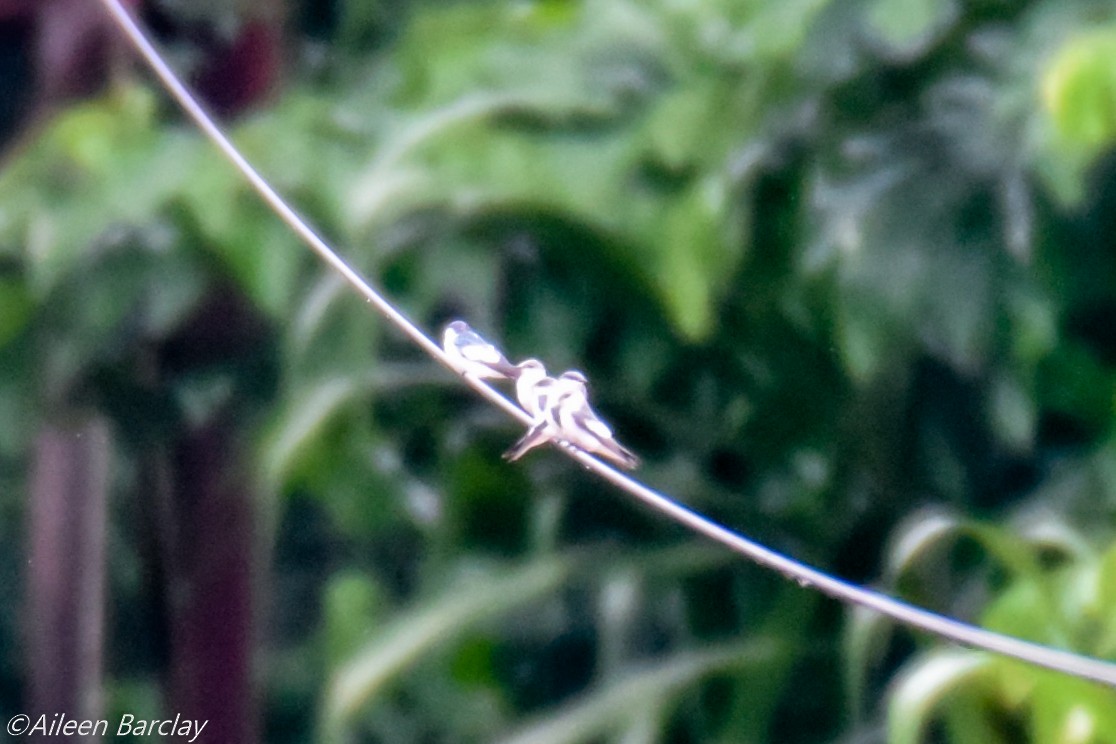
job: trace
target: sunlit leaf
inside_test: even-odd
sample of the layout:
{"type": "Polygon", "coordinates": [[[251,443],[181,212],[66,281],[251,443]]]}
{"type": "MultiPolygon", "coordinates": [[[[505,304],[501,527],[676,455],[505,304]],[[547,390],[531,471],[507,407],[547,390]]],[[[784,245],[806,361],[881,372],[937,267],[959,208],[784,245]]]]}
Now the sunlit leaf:
{"type": "MultiPolygon", "coordinates": [[[[1116,46],[1116,33],[1110,25],[1112,18],[1101,16],[1085,25],[1059,29],[1062,33],[1055,37],[1059,48],[1055,54],[1043,56],[1038,74],[1040,78],[1041,115],[1036,117],[1036,131],[1043,146],[1035,156],[1035,169],[1055,197],[1065,206],[1079,204],[1088,194],[1087,174],[1099,155],[1109,147],[1116,136],[1116,69],[1112,62],[1112,51],[1116,46]]],[[[1040,15],[1037,22],[1048,25],[1059,18],[1040,15]]]]}
{"type": "Polygon", "coordinates": [[[925,655],[906,669],[896,683],[889,700],[888,713],[888,741],[892,744],[921,744],[930,724],[940,713],[940,705],[949,695],[959,693],[973,682],[987,676],[990,670],[991,659],[983,655],[967,651],[940,651],[925,655]]]}
{"type": "Polygon", "coordinates": [[[1048,589],[1040,583],[1027,577],[1013,582],[1006,591],[1001,592],[983,614],[982,623],[990,628],[1014,636],[1062,647],[1068,646],[1070,642],[1064,622],[1060,622],[1060,608],[1053,601],[1048,589]]]}
{"type": "Polygon", "coordinates": [[[1106,741],[1116,735],[1116,692],[1109,688],[1039,670],[1028,670],[1028,674],[1033,678],[1034,684],[1030,697],[1033,706],[1032,725],[1032,737],[1034,741],[1062,742],[1069,744],[1106,741]]]}
{"type": "Polygon", "coordinates": [[[897,532],[887,556],[887,563],[890,575],[896,577],[931,558],[937,558],[939,554],[935,553],[944,543],[951,543],[962,537],[972,538],[987,554],[1016,576],[1038,578],[1039,566],[1030,547],[1022,538],[1001,527],[972,520],[963,520],[947,513],[934,510],[927,510],[912,515],[897,532]]]}
{"type": "Polygon", "coordinates": [[[1099,562],[1096,578],[1096,610],[1097,618],[1104,620],[1105,629],[1100,638],[1099,652],[1107,656],[1116,656],[1116,621],[1109,618],[1116,618],[1116,544],[1105,552],[1099,562]]]}
{"type": "Polygon", "coordinates": [[[1071,38],[1048,66],[1042,80],[1043,103],[1061,135],[1082,148],[1096,152],[1102,147],[1116,141],[1116,30],[1102,29],[1071,38]]]}
{"type": "Polygon", "coordinates": [[[905,527],[898,530],[888,554],[888,564],[893,575],[897,575],[922,559],[925,552],[937,546],[943,539],[956,537],[961,528],[961,523],[955,516],[940,512],[928,511],[909,518],[905,527]]]}

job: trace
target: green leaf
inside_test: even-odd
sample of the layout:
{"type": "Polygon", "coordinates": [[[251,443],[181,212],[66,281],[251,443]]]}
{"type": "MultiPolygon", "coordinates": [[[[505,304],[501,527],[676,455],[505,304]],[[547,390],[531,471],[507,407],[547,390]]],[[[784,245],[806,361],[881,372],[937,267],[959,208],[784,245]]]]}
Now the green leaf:
{"type": "Polygon", "coordinates": [[[1041,670],[1028,669],[1026,673],[1034,680],[1033,688],[1029,696],[1033,706],[1031,718],[1031,740],[1037,742],[1056,742],[1060,744],[1073,744],[1116,740],[1116,691],[1096,684],[1041,670]]]}
{"type": "Polygon", "coordinates": [[[873,701],[869,697],[870,689],[868,683],[870,673],[882,659],[890,643],[895,627],[894,622],[878,613],[859,607],[854,607],[848,613],[843,635],[844,679],[847,694],[852,706],[852,721],[860,722],[866,712],[871,710],[873,701]]]}
{"type": "Polygon", "coordinates": [[[215,238],[210,247],[217,256],[223,260],[227,273],[260,308],[275,317],[284,317],[288,311],[298,276],[298,270],[306,257],[304,248],[287,227],[261,206],[242,209],[232,230],[215,238]]]}
{"type": "Polygon", "coordinates": [[[968,651],[948,650],[924,654],[917,662],[907,667],[897,681],[889,699],[887,724],[889,744],[921,744],[924,740],[923,736],[936,716],[940,714],[940,707],[949,696],[963,692],[975,682],[988,676],[991,670],[991,658],[968,651]]]}
{"type": "Polygon", "coordinates": [[[470,224],[492,214],[513,214],[528,219],[550,214],[602,237],[631,275],[650,286],[663,311],[683,338],[702,341],[712,332],[716,306],[749,238],[739,175],[728,175],[741,148],[758,146],[755,137],[766,98],[775,96],[775,74],[824,1],[808,0],[787,4],[777,13],[718,6],[660,9],[619,2],[591,2],[557,18],[535,18],[539,6],[509,14],[502,5],[461,5],[441,13],[420,12],[401,41],[400,63],[405,73],[396,111],[380,116],[383,140],[350,194],[348,214],[377,241],[408,217],[439,215],[470,224]],[[722,47],[706,38],[718,28],[733,36],[732,52],[721,57],[722,47]],[[470,28],[480,36],[465,44],[460,30],[470,28]],[[767,27],[778,19],[786,22],[780,36],[767,27]],[[776,35],[782,40],[774,48],[763,45],[776,35]]]}
{"type": "Polygon", "coordinates": [[[906,571],[925,559],[927,553],[938,546],[943,540],[956,538],[963,529],[961,520],[950,514],[935,510],[924,510],[908,518],[902,526],[896,530],[887,554],[887,562],[888,574],[893,582],[906,571]]]}
{"type": "Polygon", "coordinates": [[[30,288],[40,297],[63,275],[74,269],[77,263],[110,226],[120,223],[136,223],[150,218],[178,187],[187,171],[172,138],[165,138],[157,127],[153,94],[141,87],[115,87],[111,95],[66,109],[17,161],[0,173],[0,234],[24,248],[30,288]]]}
{"type": "Polygon", "coordinates": [[[729,238],[727,224],[730,218],[723,202],[727,195],[713,183],[694,185],[685,196],[667,202],[649,240],[659,258],[655,278],[670,316],[684,337],[693,340],[705,339],[713,329],[713,303],[738,257],[738,242],[729,238]]]}
{"type": "Polygon", "coordinates": [[[665,715],[672,701],[683,690],[709,675],[742,668],[761,667],[771,662],[780,652],[778,645],[768,638],[740,645],[679,654],[655,665],[631,672],[613,681],[604,684],[563,708],[526,725],[523,729],[501,740],[501,744],[570,744],[574,742],[595,741],[600,737],[629,725],[642,729],[648,724],[643,720],[648,711],[654,711],[657,718],[665,715]]]}
{"type": "Polygon", "coordinates": [[[1102,556],[1095,576],[1096,586],[1096,604],[1093,610],[1094,616],[1101,626],[1097,647],[1098,653],[1108,658],[1116,657],[1116,545],[1112,545],[1102,556]]]}
{"type": "Polygon", "coordinates": [[[298,397],[289,403],[265,440],[262,451],[266,481],[276,489],[289,478],[317,437],[319,437],[333,417],[349,405],[363,387],[355,380],[339,377],[323,381],[302,391],[298,397]]]}
{"type": "Polygon", "coordinates": [[[384,628],[377,637],[334,673],[324,700],[324,730],[338,736],[352,715],[376,695],[394,678],[426,654],[445,645],[482,621],[497,617],[555,591],[567,580],[573,565],[569,558],[548,557],[507,572],[486,572],[454,582],[441,594],[405,611],[384,628]]]}
{"type": "Polygon", "coordinates": [[[339,663],[353,654],[368,640],[369,636],[379,624],[384,607],[385,601],[381,587],[367,575],[353,571],[346,571],[330,578],[324,590],[323,607],[323,630],[326,658],[331,663],[339,663]]]}
{"type": "Polygon", "coordinates": [[[384,362],[376,360],[384,326],[366,303],[357,301],[345,282],[334,274],[325,273],[308,292],[289,331],[287,362],[292,386],[313,385],[319,381],[335,378],[359,379],[365,385],[374,381],[369,375],[375,373],[384,362]]]}
{"type": "MultiPolygon", "coordinates": [[[[0,349],[0,457],[7,458],[12,462],[26,459],[26,452],[38,431],[39,419],[37,386],[42,354],[37,354],[28,340],[14,342],[0,349]]],[[[13,488],[11,492],[14,497],[18,490],[13,488]]]]}
{"type": "Polygon", "coordinates": [[[23,330],[32,316],[34,309],[34,303],[27,289],[22,280],[13,278],[1,278],[0,283],[0,348],[2,348],[23,330]]]}
{"type": "Polygon", "coordinates": [[[889,359],[900,353],[907,344],[900,343],[894,330],[890,328],[886,317],[878,307],[873,312],[868,306],[873,304],[865,297],[856,297],[854,293],[850,293],[850,301],[837,306],[836,342],[843,366],[853,381],[865,385],[890,366],[889,359]]]}
{"type": "Polygon", "coordinates": [[[888,46],[893,53],[906,57],[910,57],[922,52],[945,31],[957,15],[957,4],[952,0],[872,0],[868,10],[868,25],[888,46]]]}
{"type": "MultiPolygon", "coordinates": [[[[756,45],[755,52],[761,59],[772,61],[783,60],[787,58],[797,59],[796,55],[804,53],[803,45],[807,40],[810,29],[816,25],[814,21],[823,9],[833,4],[830,0],[784,0],[783,2],[750,4],[754,14],[747,19],[746,32],[750,41],[756,45]]],[[[740,6],[733,2],[728,4],[729,9],[740,6]]]]}
{"type": "Polygon", "coordinates": [[[938,550],[947,541],[955,541],[962,537],[968,537],[972,539],[1014,577],[1039,580],[1041,576],[1040,566],[1026,540],[1003,527],[971,520],[963,520],[936,510],[924,510],[912,516],[897,530],[887,557],[888,574],[894,581],[919,564],[931,560],[932,552],[938,550]]]}
{"type": "Polygon", "coordinates": [[[999,376],[993,381],[989,399],[989,417],[993,431],[1004,445],[1012,451],[1023,453],[1027,452],[1033,444],[1037,425],[1038,413],[1034,395],[1030,390],[1024,389],[1020,381],[1005,374],[999,376]]]}
{"type": "Polygon", "coordinates": [[[1116,141],[1116,30],[1110,28],[1093,31],[1071,38],[1054,57],[1042,76],[1042,95],[1043,103],[1058,132],[1067,142],[1078,148],[1095,153],[1116,141]]]}
{"type": "Polygon", "coordinates": [[[1040,580],[1027,577],[1012,582],[1006,590],[1001,592],[982,614],[982,624],[990,629],[1012,636],[1061,647],[1069,645],[1062,611],[1048,589],[1040,580]]]}

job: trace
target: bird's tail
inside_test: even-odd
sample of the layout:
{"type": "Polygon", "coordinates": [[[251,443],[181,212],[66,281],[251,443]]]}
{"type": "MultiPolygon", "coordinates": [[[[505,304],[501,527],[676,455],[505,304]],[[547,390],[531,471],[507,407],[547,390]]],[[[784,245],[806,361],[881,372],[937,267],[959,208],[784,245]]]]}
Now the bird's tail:
{"type": "Polygon", "coordinates": [[[499,362],[489,363],[485,365],[505,378],[513,380],[517,379],[522,372],[520,368],[505,359],[499,362]]]}
{"type": "Polygon", "coordinates": [[[546,421],[535,423],[526,434],[517,441],[513,446],[503,453],[502,458],[508,461],[516,461],[530,450],[546,442],[549,438],[546,432],[546,421]]]}
{"type": "Polygon", "coordinates": [[[603,457],[619,467],[626,470],[634,470],[640,463],[639,458],[633,453],[613,440],[609,439],[601,442],[602,446],[599,453],[603,457]]]}

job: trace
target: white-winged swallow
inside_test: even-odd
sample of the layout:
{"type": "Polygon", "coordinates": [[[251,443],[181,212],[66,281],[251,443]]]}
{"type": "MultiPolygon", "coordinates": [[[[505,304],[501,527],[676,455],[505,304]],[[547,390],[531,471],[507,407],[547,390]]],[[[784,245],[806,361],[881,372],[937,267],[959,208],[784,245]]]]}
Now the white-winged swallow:
{"type": "Polygon", "coordinates": [[[518,375],[518,369],[510,363],[499,349],[479,335],[465,321],[455,320],[446,326],[443,335],[443,348],[453,364],[460,372],[481,379],[509,379],[518,375]]]}
{"type": "Polygon", "coordinates": [[[546,409],[548,397],[555,379],[549,377],[543,364],[536,359],[531,358],[523,361],[516,365],[515,383],[516,397],[521,407],[534,419],[539,419],[541,412],[546,409]]]}
{"type": "Polygon", "coordinates": [[[612,431],[591,408],[588,399],[587,378],[577,370],[566,371],[556,379],[547,377],[541,364],[533,359],[519,365],[521,371],[517,383],[517,396],[523,406],[535,419],[528,432],[503,456],[509,460],[516,460],[531,449],[551,441],[564,441],[588,453],[603,457],[623,469],[634,469],[640,462],[635,455],[615,441],[612,431]]]}

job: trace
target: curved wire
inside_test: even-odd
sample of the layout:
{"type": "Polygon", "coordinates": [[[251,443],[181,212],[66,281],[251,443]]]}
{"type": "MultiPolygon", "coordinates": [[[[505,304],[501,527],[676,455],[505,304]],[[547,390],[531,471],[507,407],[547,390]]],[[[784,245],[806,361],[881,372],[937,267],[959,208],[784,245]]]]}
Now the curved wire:
{"type": "MultiPolygon", "coordinates": [[[[948,641],[1008,656],[1042,667],[1116,687],[1116,664],[1018,639],[941,616],[883,594],[838,579],[747,539],[577,449],[563,446],[562,450],[588,469],[660,513],[764,567],[772,569],[805,588],[813,587],[832,598],[877,612],[907,626],[935,635],[948,641]]],[[[331,249],[261,176],[236,149],[166,63],[118,0],[100,0],[108,13],[182,108],[253,186],[259,195],[302,240],[372,305],[434,359],[456,372],[443,350],[331,249]]],[[[531,422],[530,417],[496,390],[473,377],[461,377],[481,395],[526,425],[531,422]]]]}

